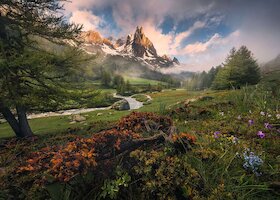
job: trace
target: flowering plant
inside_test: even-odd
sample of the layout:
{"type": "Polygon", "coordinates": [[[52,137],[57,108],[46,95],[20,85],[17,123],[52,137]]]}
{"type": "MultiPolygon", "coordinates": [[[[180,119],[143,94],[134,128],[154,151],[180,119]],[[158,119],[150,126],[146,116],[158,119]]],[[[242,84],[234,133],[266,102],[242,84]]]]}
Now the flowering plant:
{"type": "Polygon", "coordinates": [[[263,163],[263,160],[258,156],[254,154],[256,153],[249,151],[251,152],[247,152],[250,150],[246,150],[243,154],[244,160],[245,161],[243,165],[243,167],[247,170],[251,171],[257,175],[258,176],[262,174],[258,172],[260,167],[263,163]]]}

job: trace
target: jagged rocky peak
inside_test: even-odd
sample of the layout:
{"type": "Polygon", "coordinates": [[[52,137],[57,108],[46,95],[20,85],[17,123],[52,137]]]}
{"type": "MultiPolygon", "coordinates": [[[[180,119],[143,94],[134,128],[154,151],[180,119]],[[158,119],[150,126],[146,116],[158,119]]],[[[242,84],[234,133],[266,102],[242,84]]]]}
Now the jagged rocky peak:
{"type": "Polygon", "coordinates": [[[127,37],[126,44],[126,46],[131,44],[133,42],[132,39],[132,35],[130,33],[127,37]]]}
{"type": "Polygon", "coordinates": [[[86,31],[88,32],[83,32],[81,35],[82,39],[87,43],[101,44],[103,43],[103,39],[99,33],[95,31],[86,31]]]}
{"type": "Polygon", "coordinates": [[[120,38],[116,40],[116,42],[115,46],[117,47],[124,46],[122,45],[126,44],[126,42],[124,38],[120,38]]]}
{"type": "Polygon", "coordinates": [[[168,56],[165,54],[161,57],[164,59],[168,61],[172,61],[172,59],[168,56]]]}
{"type": "Polygon", "coordinates": [[[175,57],[173,58],[173,62],[179,65],[180,64],[179,60],[175,57]]]}
{"type": "Polygon", "coordinates": [[[96,31],[92,31],[92,30],[90,31],[82,32],[81,35],[82,40],[86,43],[97,45],[102,45],[104,44],[108,46],[113,49],[115,48],[114,44],[113,43],[114,38],[113,37],[103,38],[100,34],[100,33],[96,31]]]}
{"type": "Polygon", "coordinates": [[[153,43],[145,36],[143,29],[143,27],[137,27],[134,36],[132,46],[133,52],[135,56],[140,57],[145,57],[143,56],[147,54],[147,51],[154,56],[157,56],[156,48],[155,50],[153,43]]]}
{"type": "Polygon", "coordinates": [[[112,42],[112,41],[106,38],[104,38],[103,41],[103,43],[112,48],[116,48],[115,47],[112,42]]]}

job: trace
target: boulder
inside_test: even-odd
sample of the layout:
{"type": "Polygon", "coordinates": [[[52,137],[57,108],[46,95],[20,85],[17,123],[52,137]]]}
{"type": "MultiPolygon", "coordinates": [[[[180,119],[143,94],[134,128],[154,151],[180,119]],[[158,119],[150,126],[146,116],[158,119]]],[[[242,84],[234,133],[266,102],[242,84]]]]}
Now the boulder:
{"type": "Polygon", "coordinates": [[[71,117],[71,121],[74,122],[79,122],[86,121],[86,118],[83,116],[79,114],[75,115],[72,115],[71,117]]]}
{"type": "Polygon", "coordinates": [[[125,110],[129,110],[130,108],[130,106],[127,100],[124,99],[116,102],[112,105],[112,109],[118,110],[120,111],[125,110]]]}

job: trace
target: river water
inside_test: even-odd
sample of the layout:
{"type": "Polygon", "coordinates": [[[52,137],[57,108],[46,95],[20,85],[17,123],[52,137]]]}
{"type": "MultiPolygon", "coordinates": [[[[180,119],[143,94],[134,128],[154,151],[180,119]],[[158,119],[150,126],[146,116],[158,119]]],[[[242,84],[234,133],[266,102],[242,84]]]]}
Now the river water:
{"type": "MultiPolygon", "coordinates": [[[[53,112],[49,112],[33,114],[29,114],[27,118],[30,119],[40,118],[56,116],[64,116],[78,114],[87,113],[87,112],[107,110],[111,109],[111,106],[107,107],[95,108],[82,108],[76,109],[64,110],[53,112]]],[[[114,97],[123,99],[127,100],[130,106],[130,110],[133,110],[141,108],[143,105],[143,103],[138,101],[135,99],[131,97],[127,97],[115,94],[114,93],[114,97]]]]}

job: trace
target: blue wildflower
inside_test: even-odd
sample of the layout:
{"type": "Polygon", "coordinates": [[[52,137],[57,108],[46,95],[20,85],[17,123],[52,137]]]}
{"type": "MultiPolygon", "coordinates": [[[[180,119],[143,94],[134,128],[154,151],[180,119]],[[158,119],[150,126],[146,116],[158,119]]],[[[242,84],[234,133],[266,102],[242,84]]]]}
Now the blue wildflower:
{"type": "Polygon", "coordinates": [[[244,161],[245,161],[243,165],[243,167],[247,170],[249,170],[256,174],[257,176],[262,175],[257,171],[259,171],[259,167],[263,164],[263,160],[258,156],[253,153],[255,152],[250,152],[249,155],[247,150],[243,153],[244,161]]]}

